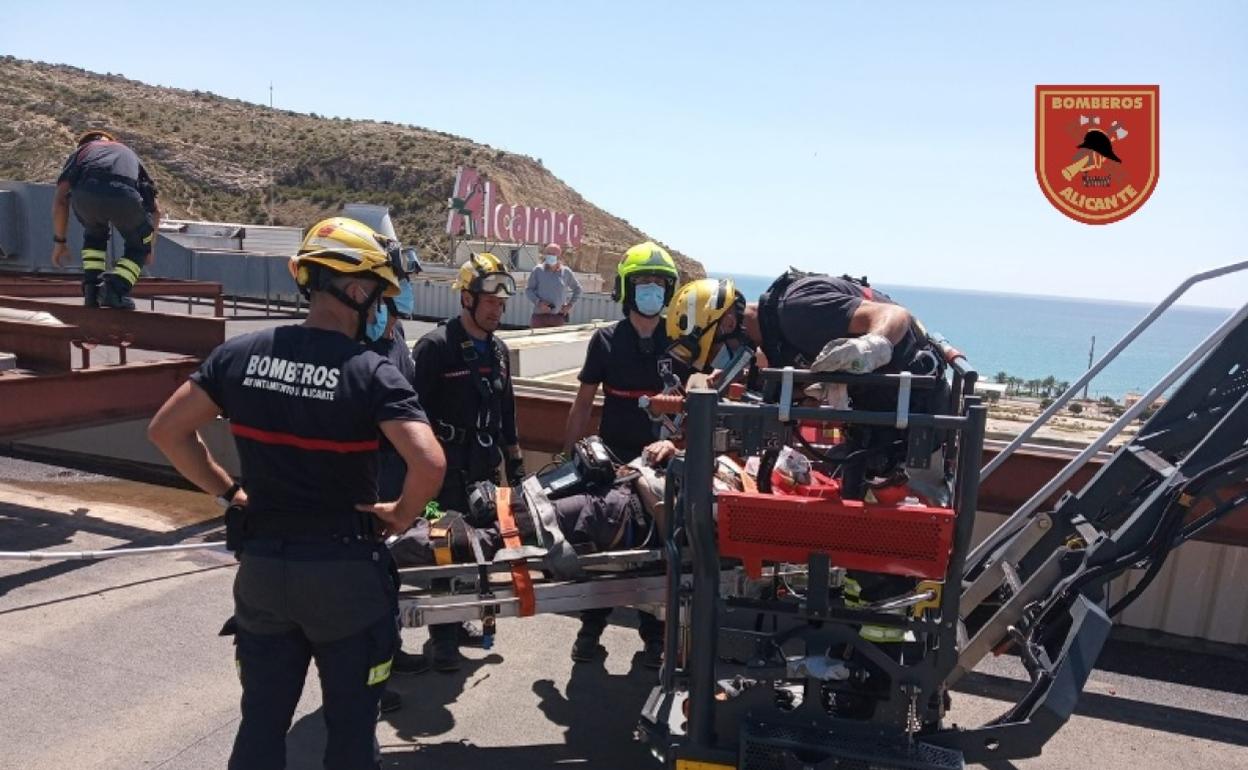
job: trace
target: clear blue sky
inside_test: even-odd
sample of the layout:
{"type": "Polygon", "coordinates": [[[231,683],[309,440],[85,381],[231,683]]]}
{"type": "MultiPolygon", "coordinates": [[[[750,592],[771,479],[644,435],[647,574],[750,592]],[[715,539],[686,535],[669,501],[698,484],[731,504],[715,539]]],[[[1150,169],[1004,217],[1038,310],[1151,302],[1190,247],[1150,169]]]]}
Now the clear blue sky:
{"type": "MultiPolygon", "coordinates": [[[[351,2],[78,3],[43,0],[8,4],[0,34],[0,52],[265,103],[271,79],[279,107],[328,115],[384,119],[443,130],[535,157],[590,199],[718,271],[768,275],[789,262],[813,269],[865,273],[884,283],[1140,300],[1158,299],[1188,273],[1248,256],[1248,3],[1075,2],[1017,3],[530,2],[400,3],[351,2]],[[1038,83],[1161,84],[1161,181],[1147,205],[1126,220],[1101,228],[1073,223],[1044,200],[1033,174],[1033,88],[1038,83]]],[[[1191,303],[1231,306],[1248,299],[1248,277],[1194,292],[1191,303]]]]}

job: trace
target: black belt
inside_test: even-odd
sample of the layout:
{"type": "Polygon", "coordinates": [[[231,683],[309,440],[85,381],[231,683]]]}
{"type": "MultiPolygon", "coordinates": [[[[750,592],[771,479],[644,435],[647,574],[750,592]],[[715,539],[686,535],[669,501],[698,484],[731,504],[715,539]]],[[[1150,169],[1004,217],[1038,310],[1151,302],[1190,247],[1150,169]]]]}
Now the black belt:
{"type": "Polygon", "coordinates": [[[117,183],[125,185],[137,191],[139,188],[138,181],[129,177],[108,172],[88,170],[83,172],[81,178],[82,181],[98,181],[108,183],[117,183]]]}
{"type": "Polygon", "coordinates": [[[375,541],[379,539],[380,532],[372,515],[360,511],[349,514],[329,516],[252,513],[246,513],[244,517],[243,534],[244,539],[259,538],[273,538],[304,542],[375,541]]]}

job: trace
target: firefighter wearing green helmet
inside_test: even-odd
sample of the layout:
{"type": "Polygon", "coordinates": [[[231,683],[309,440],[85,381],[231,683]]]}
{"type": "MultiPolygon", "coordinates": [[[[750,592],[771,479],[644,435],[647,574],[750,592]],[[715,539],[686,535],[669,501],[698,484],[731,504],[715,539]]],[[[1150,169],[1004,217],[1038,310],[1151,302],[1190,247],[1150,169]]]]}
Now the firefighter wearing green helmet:
{"type": "MultiPolygon", "coordinates": [[[[592,404],[600,386],[605,391],[599,436],[619,460],[626,462],[643,455],[654,464],[664,462],[675,450],[673,443],[660,437],[659,427],[638,405],[639,397],[656,395],[672,382],[683,382],[689,373],[687,367],[667,353],[669,343],[662,322],[662,312],[674,295],[679,276],[675,262],[665,249],[650,241],[629,248],[617,267],[613,298],[621,303],[626,317],[612,326],[596,330],[589,344],[586,358],[579,376],[580,386],[566,423],[564,449],[569,452],[575,441],[590,433],[592,404]]],[[[582,612],[582,627],[571,653],[577,662],[594,660],[605,652],[599,643],[610,609],[582,612]]],[[[655,669],[661,663],[663,624],[652,615],[642,612],[639,630],[645,647],[644,662],[655,669]]]]}

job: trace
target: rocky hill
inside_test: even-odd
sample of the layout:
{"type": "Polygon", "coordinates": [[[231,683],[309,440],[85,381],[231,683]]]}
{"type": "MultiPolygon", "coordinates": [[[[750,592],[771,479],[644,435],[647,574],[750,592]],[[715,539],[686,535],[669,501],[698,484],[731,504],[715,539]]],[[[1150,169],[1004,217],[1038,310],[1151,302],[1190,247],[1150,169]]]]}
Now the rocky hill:
{"type": "MultiPolygon", "coordinates": [[[[203,92],[151,86],[118,75],[93,73],[73,67],[20,60],[0,56],[0,178],[53,182],[77,135],[87,127],[107,127],[138,152],[161,190],[161,201],[168,217],[251,223],[268,222],[271,168],[273,223],[304,226],[337,211],[342,203],[352,201],[388,204],[400,237],[434,259],[445,258],[449,245],[444,229],[455,169],[461,165],[473,166],[493,181],[508,200],[582,214],[584,224],[583,244],[572,257],[573,268],[612,276],[620,254],[630,245],[651,238],[631,224],[593,205],[534,159],[433,130],[384,122],[329,118],[270,108],[203,92]]],[[[673,251],[686,276],[703,276],[701,264],[673,251]]]]}

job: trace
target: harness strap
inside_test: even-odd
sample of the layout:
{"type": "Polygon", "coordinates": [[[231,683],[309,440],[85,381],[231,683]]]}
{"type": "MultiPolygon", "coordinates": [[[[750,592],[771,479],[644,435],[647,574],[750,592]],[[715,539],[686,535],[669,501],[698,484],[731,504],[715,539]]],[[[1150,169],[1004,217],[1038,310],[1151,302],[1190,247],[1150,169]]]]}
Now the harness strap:
{"type": "Polygon", "coordinates": [[[430,526],[430,538],[435,558],[435,563],[439,566],[444,566],[453,563],[453,559],[451,537],[451,532],[448,527],[430,526]]]}
{"type": "Polygon", "coordinates": [[[468,430],[462,427],[457,426],[440,419],[437,419],[432,427],[436,437],[442,444],[461,444],[466,443],[468,430]]]}
{"type": "Polygon", "coordinates": [[[604,384],[605,395],[635,401],[643,397],[651,397],[658,395],[659,391],[644,389],[629,390],[616,388],[604,384]]]}
{"type": "Polygon", "coordinates": [[[559,527],[556,512],[553,505],[543,490],[537,475],[526,477],[521,487],[521,491],[534,522],[539,546],[547,548],[547,555],[544,563],[558,579],[576,579],[583,576],[575,550],[571,544],[565,539],[559,527]]]}
{"type": "Polygon", "coordinates": [[[743,490],[746,494],[757,494],[759,491],[757,483],[755,479],[745,472],[743,467],[740,477],[742,482],[743,490]]]}
{"type": "MultiPolygon", "coordinates": [[[[511,508],[511,487],[501,485],[497,490],[496,501],[500,536],[508,549],[519,550],[523,547],[511,508]]],[[[511,562],[511,570],[512,580],[519,603],[519,616],[523,617],[535,615],[535,600],[533,584],[526,560],[518,559],[511,562]]]]}

